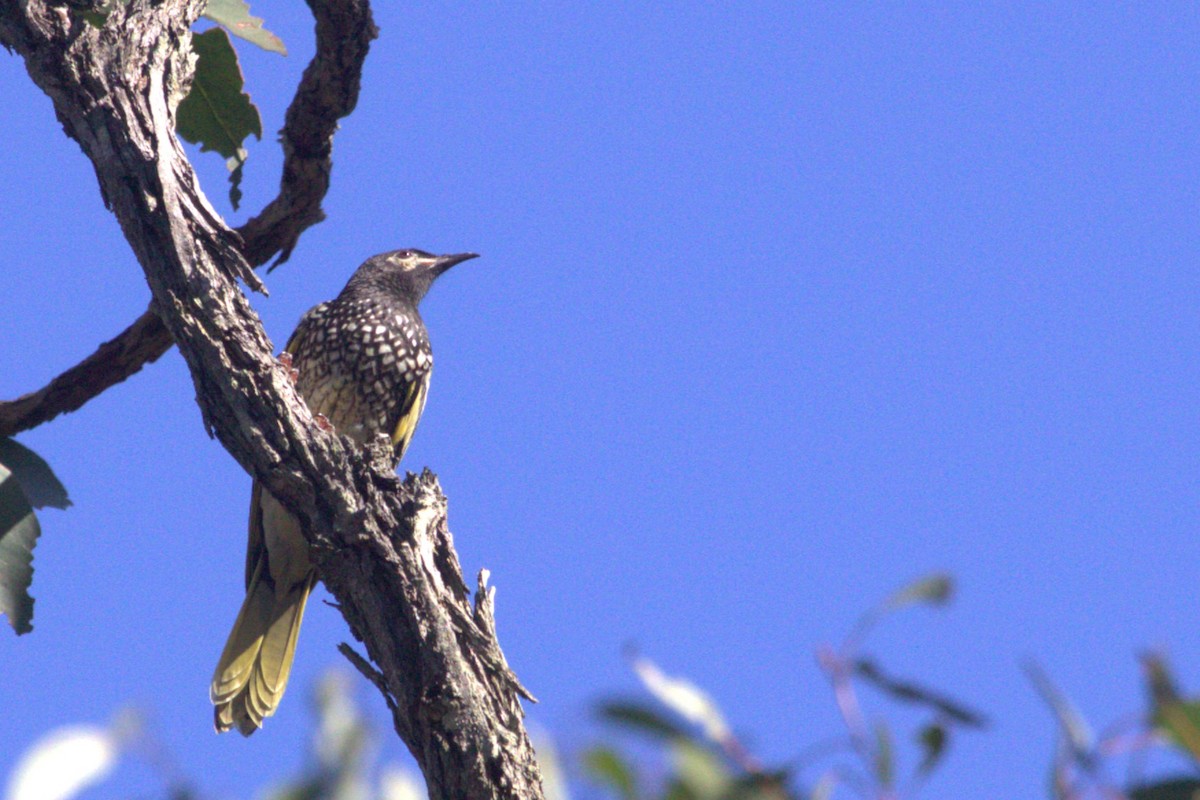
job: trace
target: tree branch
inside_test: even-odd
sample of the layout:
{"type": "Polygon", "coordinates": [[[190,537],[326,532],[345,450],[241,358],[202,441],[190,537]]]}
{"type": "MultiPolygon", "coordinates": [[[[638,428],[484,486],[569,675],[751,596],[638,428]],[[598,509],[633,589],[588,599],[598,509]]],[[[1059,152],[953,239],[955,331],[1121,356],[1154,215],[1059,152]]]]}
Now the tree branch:
{"type": "MultiPolygon", "coordinates": [[[[340,120],[352,113],[357,103],[363,67],[371,42],[378,34],[367,0],[347,0],[336,3],[309,1],[315,21],[316,51],[305,71],[286,114],[280,138],[285,156],[278,195],[256,216],[237,229],[246,261],[258,268],[280,254],[272,269],[287,260],[304,230],[324,219],[321,203],[328,190],[332,166],[332,141],[340,120]]],[[[173,344],[169,332],[150,309],[126,329],[81,362],[62,373],[43,388],[10,401],[0,401],[0,436],[11,436],[44,423],[61,414],[77,410],[97,395],[137,373],[146,364],[158,360],[173,344]]]]}
{"type": "Polygon", "coordinates": [[[325,218],[320,203],[328,191],[332,166],[332,142],[340,119],[350,114],[356,105],[360,88],[362,69],[371,42],[378,34],[367,0],[344,0],[340,2],[308,1],[316,22],[316,51],[304,74],[286,114],[280,137],[284,153],[284,161],[279,194],[256,216],[238,229],[245,243],[244,254],[256,266],[264,264],[278,252],[279,258],[271,269],[287,260],[303,230],[325,218]]]}
{"type": "Polygon", "coordinates": [[[146,364],[156,360],[169,349],[172,341],[166,328],[152,311],[148,310],[117,337],[100,345],[93,354],[55,378],[43,388],[7,402],[0,402],[0,437],[11,436],[49,421],[61,414],[76,410],[107,389],[136,373],[146,364]]]}
{"type": "Polygon", "coordinates": [[[51,97],[59,120],[93,163],[103,196],[119,222],[150,284],[156,309],[188,365],[206,426],[232,455],[301,520],[322,579],[337,600],[353,634],[364,643],[395,706],[396,729],[421,767],[432,798],[542,798],[535,757],[522,724],[519,684],[505,664],[490,622],[490,594],[483,597],[484,612],[471,610],[446,523],[446,502],[431,472],[400,482],[390,469],[386,445],[360,450],[353,443],[317,426],[272,353],[260,323],[234,279],[253,275],[234,234],[210,208],[174,133],[174,112],[191,79],[190,28],[205,0],[135,0],[117,5],[100,31],[45,0],[0,0],[0,41],[23,56],[32,79],[51,97]]]}

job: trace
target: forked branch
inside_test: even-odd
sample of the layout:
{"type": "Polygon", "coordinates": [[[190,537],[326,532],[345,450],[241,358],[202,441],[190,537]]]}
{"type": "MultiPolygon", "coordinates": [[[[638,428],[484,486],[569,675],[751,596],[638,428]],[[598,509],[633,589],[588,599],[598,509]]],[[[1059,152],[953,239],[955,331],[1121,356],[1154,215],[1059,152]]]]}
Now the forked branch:
{"type": "Polygon", "coordinates": [[[210,207],[174,134],[174,113],[190,82],[189,31],[205,0],[137,0],[117,5],[100,31],[44,0],[0,0],[0,42],[20,53],[34,81],[50,96],[61,124],[94,164],[102,193],[118,221],[150,285],[156,311],[189,366],[206,426],[232,455],[303,522],[320,575],[381,676],[377,683],[392,707],[397,731],[417,760],[433,798],[537,800],[543,796],[535,757],[522,724],[521,687],[504,661],[492,627],[490,594],[471,608],[446,523],[446,502],[431,472],[401,483],[390,469],[387,447],[370,449],[369,459],[353,443],[317,426],[272,353],[260,323],[235,281],[255,279],[239,238],[210,207]]]}
{"type": "MultiPolygon", "coordinates": [[[[315,20],[316,52],[306,69],[287,112],[280,136],[284,160],[278,195],[258,214],[237,229],[244,258],[253,267],[262,266],[278,255],[277,265],[287,260],[303,231],[325,218],[320,205],[329,188],[332,165],[332,142],[340,120],[354,111],[360,90],[362,70],[372,40],[378,35],[367,0],[346,0],[337,3],[309,2],[315,20]]],[[[151,308],[122,332],[42,388],[10,401],[0,401],[0,436],[11,436],[45,423],[63,413],[73,412],[107,389],[123,381],[163,355],[173,344],[170,334],[151,308]]]]}

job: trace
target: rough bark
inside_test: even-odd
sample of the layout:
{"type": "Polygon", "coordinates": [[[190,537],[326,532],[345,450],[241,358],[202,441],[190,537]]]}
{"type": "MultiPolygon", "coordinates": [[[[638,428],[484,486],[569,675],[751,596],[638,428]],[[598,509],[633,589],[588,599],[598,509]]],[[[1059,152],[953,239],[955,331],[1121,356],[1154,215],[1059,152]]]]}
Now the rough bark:
{"type": "MultiPolygon", "coordinates": [[[[367,0],[351,0],[335,3],[309,3],[315,20],[316,48],[289,107],[279,139],[285,156],[278,195],[260,213],[238,228],[243,256],[254,267],[262,266],[279,254],[273,267],[287,260],[303,231],[325,218],[320,204],[328,190],[332,165],[332,142],[340,119],[351,113],[357,103],[363,63],[377,33],[367,0]]],[[[92,354],[51,381],[46,387],[0,404],[0,436],[11,436],[77,409],[113,385],[120,383],[166,352],[174,344],[168,331],[151,308],[113,339],[103,344],[92,354]]]]}
{"type": "Polygon", "coordinates": [[[471,607],[446,523],[446,502],[431,472],[401,482],[389,468],[385,446],[364,450],[316,424],[293,388],[236,281],[257,281],[237,236],[208,204],[174,134],[174,112],[191,79],[190,25],[203,7],[203,0],[138,0],[116,6],[104,28],[96,30],[65,8],[36,0],[0,0],[0,42],[22,55],[32,79],[50,96],[61,124],[92,161],[105,202],[117,218],[150,284],[155,309],[189,366],[205,425],[240,463],[304,521],[319,573],[375,667],[356,661],[371,676],[392,709],[396,730],[417,760],[433,798],[541,798],[536,760],[523,727],[519,696],[525,694],[505,662],[495,636],[490,595],[482,581],[471,607]]]}

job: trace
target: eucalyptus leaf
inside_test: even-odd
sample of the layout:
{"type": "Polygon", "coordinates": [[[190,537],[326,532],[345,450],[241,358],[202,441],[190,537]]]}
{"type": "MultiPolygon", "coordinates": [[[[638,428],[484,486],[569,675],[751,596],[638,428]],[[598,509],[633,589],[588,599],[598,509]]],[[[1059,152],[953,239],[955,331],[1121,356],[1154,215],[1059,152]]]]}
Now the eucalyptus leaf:
{"type": "Polygon", "coordinates": [[[954,587],[953,579],[950,575],[942,573],[935,573],[917,580],[898,590],[885,600],[883,607],[888,611],[893,611],[912,604],[923,603],[934,605],[942,605],[952,599],[954,587]]]}
{"type": "Polygon", "coordinates": [[[0,612],[8,618],[10,624],[18,635],[31,631],[34,600],[28,593],[33,573],[33,550],[40,535],[40,526],[31,506],[12,472],[0,464],[0,612]]]}
{"type": "Polygon", "coordinates": [[[1064,735],[1072,757],[1087,767],[1094,763],[1094,747],[1095,737],[1091,727],[1080,713],[1061,691],[1055,686],[1037,664],[1031,662],[1025,665],[1025,670],[1041,697],[1050,708],[1058,722],[1064,735]]]}
{"type": "Polygon", "coordinates": [[[1189,702],[1174,701],[1162,704],[1156,708],[1153,719],[1156,726],[1162,730],[1171,742],[1189,754],[1194,762],[1200,762],[1200,702],[1195,701],[1189,702]]]}
{"type": "Polygon", "coordinates": [[[263,27],[263,19],[251,15],[249,5],[243,0],[209,0],[202,15],[222,26],[230,33],[252,43],[265,50],[287,56],[286,47],[280,38],[263,27]]]}
{"type": "Polygon", "coordinates": [[[836,771],[831,770],[823,774],[811,791],[809,795],[809,800],[832,800],[833,794],[839,783],[836,771]]]}
{"type": "Polygon", "coordinates": [[[1157,653],[1149,652],[1141,654],[1140,659],[1143,668],[1146,684],[1153,706],[1180,701],[1180,695],[1166,659],[1157,653]]]}
{"type": "Polygon", "coordinates": [[[230,197],[235,209],[240,199],[240,182],[247,153],[242,144],[251,135],[261,141],[262,125],[258,109],[243,90],[244,82],[237,56],[225,31],[219,27],[192,36],[192,47],[197,56],[194,80],[190,92],[177,109],[176,128],[180,137],[189,142],[200,145],[201,152],[215,151],[227,160],[231,185],[230,197]]]}
{"type": "Polygon", "coordinates": [[[894,780],[894,750],[890,730],[884,722],[880,721],[875,725],[876,743],[874,757],[874,766],[876,779],[881,787],[886,790],[891,790],[894,780]]]}
{"type": "Polygon", "coordinates": [[[922,757],[917,769],[918,774],[927,775],[933,771],[940,762],[945,753],[948,739],[948,733],[945,727],[935,722],[922,727],[918,733],[918,740],[922,753],[922,757]]]}
{"type": "Polygon", "coordinates": [[[428,796],[423,779],[420,775],[393,765],[385,767],[380,776],[379,800],[424,800],[428,796]]]}
{"type": "Polygon", "coordinates": [[[634,768],[622,754],[612,748],[604,746],[596,746],[584,752],[582,756],[582,763],[589,776],[598,783],[611,789],[623,800],[637,800],[637,780],[634,768]]]}
{"type": "Polygon", "coordinates": [[[873,661],[863,658],[854,662],[855,674],[899,700],[932,708],[940,714],[956,722],[969,727],[982,728],[986,726],[988,720],[980,713],[968,708],[963,704],[931,689],[912,682],[888,677],[873,661]]]}
{"type": "Polygon", "coordinates": [[[108,776],[116,764],[120,751],[118,740],[112,731],[92,725],[68,725],[51,731],[43,736],[21,756],[13,772],[7,796],[8,800],[71,800],[88,787],[94,785],[108,776]]]}
{"type": "MultiPolygon", "coordinates": [[[[784,771],[747,774],[734,780],[723,796],[721,800],[785,800],[791,796],[787,790],[787,785],[790,775],[784,771]]],[[[815,791],[809,795],[808,800],[816,800],[815,791]]]]}
{"type": "Polygon", "coordinates": [[[656,710],[638,702],[626,701],[607,701],[600,704],[597,709],[598,715],[603,719],[657,739],[691,738],[691,736],[683,727],[668,719],[656,710]]]}
{"type": "Polygon", "coordinates": [[[718,800],[731,788],[732,779],[721,758],[708,748],[694,741],[676,740],[671,745],[671,758],[678,782],[686,789],[690,796],[702,800],[718,800]]]}
{"type": "Polygon", "coordinates": [[[47,506],[66,510],[71,504],[66,489],[56,476],[45,460],[28,448],[13,439],[6,437],[0,437],[0,464],[8,468],[20,486],[28,502],[37,510],[47,506]]]}
{"type": "Polygon", "coordinates": [[[643,657],[635,657],[632,661],[633,669],[646,687],[661,703],[690,722],[700,726],[709,740],[723,745],[731,739],[731,732],[720,709],[712,698],[703,689],[683,678],[667,675],[652,661],[643,657]]]}

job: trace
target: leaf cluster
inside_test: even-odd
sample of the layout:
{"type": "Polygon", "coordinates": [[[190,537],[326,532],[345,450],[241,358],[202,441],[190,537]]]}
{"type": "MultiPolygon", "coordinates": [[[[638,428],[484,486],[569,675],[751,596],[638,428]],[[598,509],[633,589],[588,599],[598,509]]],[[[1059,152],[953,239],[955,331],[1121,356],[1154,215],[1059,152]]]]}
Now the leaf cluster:
{"type": "Polygon", "coordinates": [[[1181,694],[1164,656],[1148,652],[1141,657],[1147,703],[1146,711],[1098,733],[1068,696],[1034,663],[1026,664],[1026,672],[1056,720],[1059,734],[1050,774],[1050,795],[1058,800],[1077,800],[1097,794],[1122,800],[1200,800],[1200,696],[1185,697],[1181,694]],[[1186,765],[1185,771],[1165,778],[1147,779],[1137,774],[1144,765],[1147,752],[1153,749],[1164,750],[1186,765]],[[1128,774],[1122,781],[1111,777],[1122,761],[1127,762],[1128,774]]]}
{"type": "MultiPolygon", "coordinates": [[[[379,758],[379,731],[372,726],[354,699],[352,678],[340,670],[330,670],[316,683],[312,706],[315,729],[301,773],[246,794],[266,800],[420,800],[427,795],[419,775],[379,758]]],[[[108,779],[120,761],[139,760],[160,780],[163,796],[175,800],[204,800],[206,795],[197,780],[183,775],[161,741],[149,730],[141,714],[128,708],[107,725],[75,724],[59,727],[42,736],[20,756],[9,786],[8,800],[71,800],[108,779]]]]}
{"type": "Polygon", "coordinates": [[[941,762],[954,735],[961,729],[981,729],[987,724],[983,715],[949,696],[914,681],[893,677],[862,650],[867,634],[884,616],[913,605],[942,606],[953,596],[953,581],[940,573],[909,584],[863,615],[840,648],[821,647],[817,659],[829,680],[834,700],[846,728],[846,735],[810,748],[784,764],[766,766],[742,744],[709,694],[683,678],[668,676],[646,658],[632,655],[630,664],[653,700],[613,699],[599,704],[598,715],[605,723],[649,741],[665,764],[665,777],[652,782],[629,752],[607,742],[584,751],[581,763],[591,779],[621,800],[825,800],[844,787],[861,796],[887,798],[914,794],[941,762]],[[892,727],[883,717],[869,717],[863,710],[861,688],[870,687],[896,703],[915,707],[929,716],[910,736],[920,754],[916,763],[902,771],[892,727]]]}

